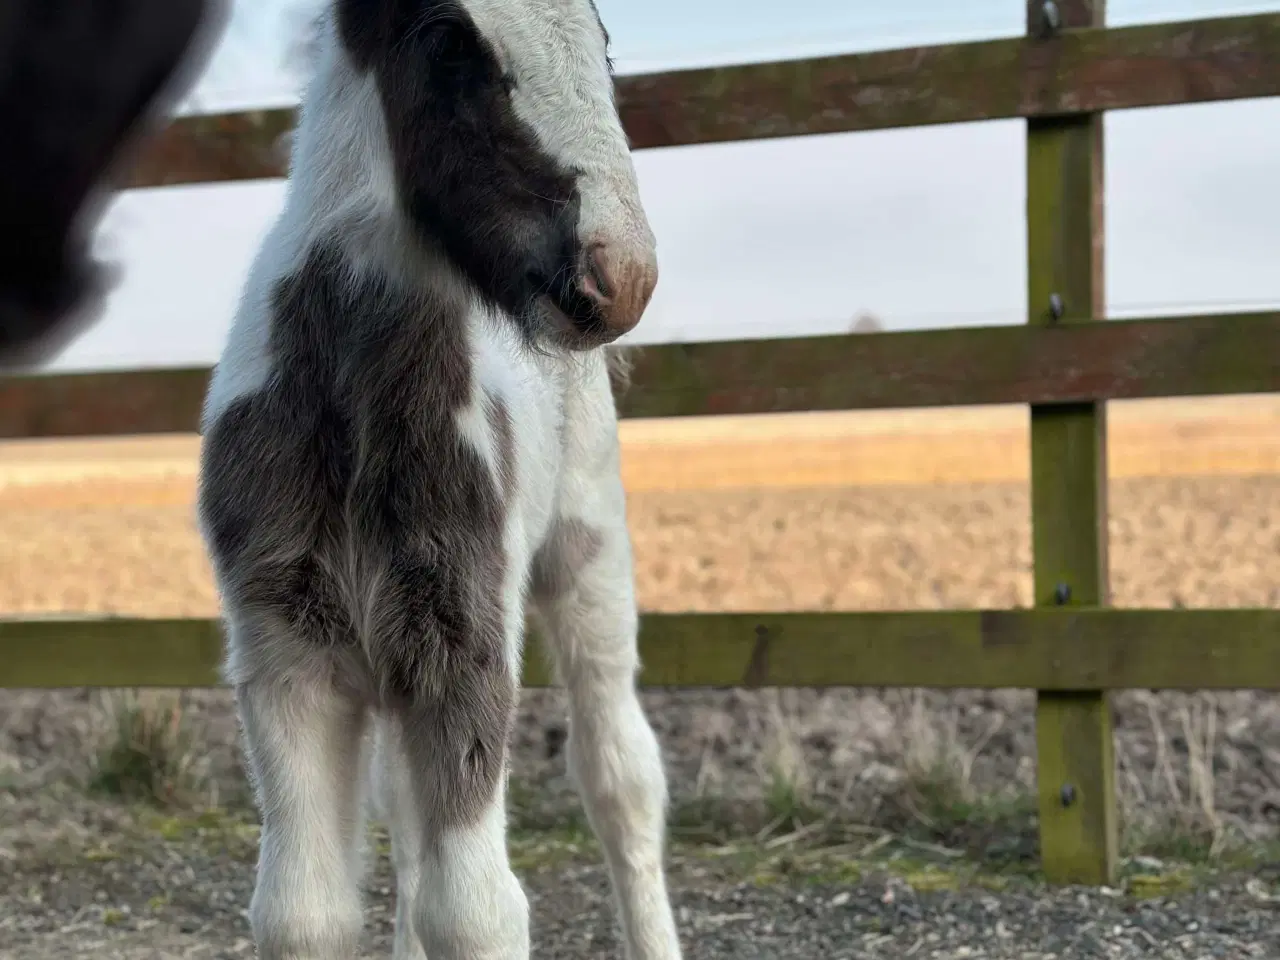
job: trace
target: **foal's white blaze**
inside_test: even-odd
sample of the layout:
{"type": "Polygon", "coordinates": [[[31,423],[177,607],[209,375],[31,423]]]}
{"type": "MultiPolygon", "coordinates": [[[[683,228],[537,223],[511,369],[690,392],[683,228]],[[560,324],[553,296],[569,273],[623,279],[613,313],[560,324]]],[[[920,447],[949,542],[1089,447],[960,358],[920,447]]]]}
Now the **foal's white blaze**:
{"type": "Polygon", "coordinates": [[[577,172],[580,203],[577,234],[588,248],[598,247],[596,259],[617,308],[609,321],[624,333],[638,322],[657,282],[658,266],[655,239],[641,203],[636,172],[625,134],[618,121],[606,39],[594,6],[587,0],[529,0],[515,5],[504,0],[463,0],[463,5],[494,48],[505,72],[513,79],[512,103],[516,113],[536,135],[543,149],[564,167],[577,172]]]}
{"type": "Polygon", "coordinates": [[[516,112],[536,134],[544,150],[566,167],[580,172],[582,238],[626,245],[633,254],[651,256],[656,243],[640,201],[636,173],[626,137],[617,120],[613,84],[604,34],[592,5],[586,0],[530,0],[514,4],[506,0],[464,0],[463,4],[494,47],[503,66],[516,83],[511,96],[516,112]]]}

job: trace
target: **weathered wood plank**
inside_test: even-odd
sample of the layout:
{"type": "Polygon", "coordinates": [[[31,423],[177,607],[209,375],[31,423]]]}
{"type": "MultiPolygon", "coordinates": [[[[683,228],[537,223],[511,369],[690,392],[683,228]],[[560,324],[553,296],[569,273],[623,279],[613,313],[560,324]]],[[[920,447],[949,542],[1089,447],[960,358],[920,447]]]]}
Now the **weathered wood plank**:
{"type": "MultiPolygon", "coordinates": [[[[1104,281],[1103,126],[1101,113],[1027,122],[1027,183],[1029,323],[1043,327],[1093,322],[1105,312],[1104,281]]],[[[1107,605],[1108,600],[1106,404],[1099,402],[1031,408],[1031,479],[1035,602],[1038,606],[1107,605]]],[[[1102,691],[1059,692],[1040,691],[1037,706],[1038,783],[1042,864],[1049,880],[1061,883],[1107,884],[1115,877],[1118,843],[1110,696],[1102,691]]],[[[1102,27],[1105,14],[1105,0],[1057,0],[1063,27],[1102,27]]],[[[1044,0],[1027,0],[1028,32],[1034,35],[1046,25],[1044,0]]]]}
{"type": "Polygon", "coordinates": [[[210,369],[201,367],[89,373],[0,377],[0,439],[13,439],[197,432],[210,369]]]}
{"type": "Polygon", "coordinates": [[[634,388],[621,398],[622,415],[643,417],[1020,403],[1070,403],[1093,399],[1268,392],[1280,388],[1280,365],[1261,351],[1280,347],[1280,312],[1243,315],[1112,322],[1084,327],[986,327],[859,335],[671,345],[640,350],[633,377],[634,388]]]}
{"type": "Polygon", "coordinates": [[[737,67],[696,70],[657,76],[626,78],[619,86],[622,115],[637,147],[656,147],[1026,117],[1069,115],[1096,111],[1280,94],[1280,15],[1269,15],[1069,32],[1049,40],[1016,38],[737,67]]]}
{"type": "Polygon", "coordinates": [[[54,617],[25,620],[0,619],[0,687],[37,688],[94,686],[103,687],[207,687],[220,685],[222,638],[221,622],[212,619],[86,618],[54,617]]]}
{"type": "Polygon", "coordinates": [[[221,182],[283,177],[287,171],[290,135],[296,122],[296,111],[290,107],[229,113],[183,116],[148,137],[130,161],[122,183],[125,188],[151,187],[208,182],[221,182]]]}
{"type": "MultiPolygon", "coordinates": [[[[1280,316],[1279,312],[1107,322],[1089,325],[1017,326],[653,346],[639,350],[631,389],[619,399],[624,418],[950,406],[1013,403],[1058,404],[1103,399],[1280,392],[1280,316]]],[[[156,370],[0,377],[0,439],[195,432],[209,371],[206,367],[156,370]]]]}
{"type": "MultiPolygon", "coordinates": [[[[999,119],[1077,114],[1094,111],[1280,95],[1280,13],[1072,32],[1050,39],[1016,38],[849,55],[619,77],[617,84],[619,107],[624,124],[636,149],[999,119]]],[[[180,119],[156,137],[138,159],[127,182],[131,187],[281,177],[286,167],[279,140],[294,122],[293,110],[282,109],[180,119]]]]}
{"type": "MultiPolygon", "coordinates": [[[[1280,610],[1145,610],[1065,607],[1003,611],[976,610],[840,613],[645,614],[640,620],[641,682],[646,687],[839,687],[1024,688],[1070,692],[1128,688],[1280,691],[1280,610]]],[[[93,686],[209,686],[218,683],[220,629],[217,621],[201,619],[0,620],[0,688],[47,688],[93,686]]],[[[550,677],[533,637],[524,680],[530,687],[550,684],[550,677]]]]}

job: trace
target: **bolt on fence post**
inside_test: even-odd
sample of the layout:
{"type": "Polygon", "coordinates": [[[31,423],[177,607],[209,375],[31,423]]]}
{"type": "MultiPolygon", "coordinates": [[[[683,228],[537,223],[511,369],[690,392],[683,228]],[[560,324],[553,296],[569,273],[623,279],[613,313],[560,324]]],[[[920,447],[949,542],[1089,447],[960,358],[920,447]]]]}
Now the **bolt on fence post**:
{"type": "Polygon", "coordinates": [[[1059,293],[1055,292],[1049,296],[1049,310],[1050,316],[1053,321],[1061,320],[1065,312],[1065,306],[1062,298],[1059,293]]]}
{"type": "Polygon", "coordinates": [[[1061,29],[1062,23],[1062,15],[1055,0],[1044,0],[1041,6],[1041,13],[1045,29],[1047,33],[1052,34],[1057,32],[1061,29]]]}

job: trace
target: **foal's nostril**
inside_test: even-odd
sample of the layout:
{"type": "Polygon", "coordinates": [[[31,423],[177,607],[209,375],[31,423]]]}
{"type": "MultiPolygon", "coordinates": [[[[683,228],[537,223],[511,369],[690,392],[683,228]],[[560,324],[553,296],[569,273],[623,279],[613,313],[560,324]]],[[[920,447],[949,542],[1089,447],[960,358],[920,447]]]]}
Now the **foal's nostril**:
{"type": "Polygon", "coordinates": [[[530,268],[525,274],[525,283],[532,289],[539,292],[546,292],[550,287],[550,282],[548,276],[542,270],[530,268]]]}
{"type": "Polygon", "coordinates": [[[588,243],[578,251],[573,268],[562,275],[565,285],[551,292],[555,303],[573,324],[584,346],[610,342],[634,329],[645,311],[657,281],[657,266],[651,250],[637,248],[629,243],[595,242],[588,243]]]}
{"type": "Polygon", "coordinates": [[[580,284],[583,293],[601,307],[609,305],[613,300],[615,293],[615,283],[608,272],[603,254],[605,248],[597,243],[586,251],[583,260],[580,284]]]}
{"type": "Polygon", "coordinates": [[[576,286],[581,297],[590,302],[597,315],[595,319],[612,339],[621,336],[635,327],[644,313],[656,285],[657,265],[647,251],[636,251],[628,245],[613,245],[606,243],[592,243],[580,254],[576,286]]]}

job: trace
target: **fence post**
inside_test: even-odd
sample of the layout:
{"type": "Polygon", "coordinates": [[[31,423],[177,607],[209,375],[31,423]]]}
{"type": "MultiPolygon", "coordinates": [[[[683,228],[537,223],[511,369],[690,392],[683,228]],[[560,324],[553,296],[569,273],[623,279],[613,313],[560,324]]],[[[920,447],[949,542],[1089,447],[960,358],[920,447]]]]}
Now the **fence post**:
{"type": "MultiPolygon", "coordinates": [[[[1071,118],[1030,120],[1027,129],[1027,200],[1029,323],[1037,324],[1087,322],[1104,317],[1103,123],[1101,113],[1071,118]]],[[[1100,605],[1108,603],[1106,420],[1104,403],[1031,407],[1031,455],[1034,594],[1037,606],[1100,605]]],[[[1111,705],[1106,692],[1041,693],[1037,703],[1038,783],[1042,863],[1047,877],[1053,883],[1107,884],[1113,880],[1118,846],[1111,705]]],[[[1105,0],[1028,0],[1027,32],[1040,38],[1051,69],[1057,30],[1105,25],[1105,0]]]]}

